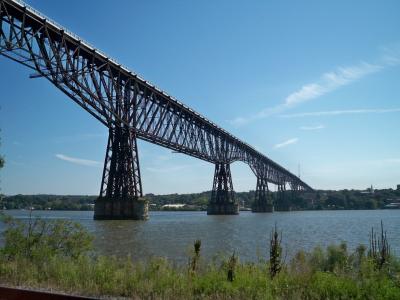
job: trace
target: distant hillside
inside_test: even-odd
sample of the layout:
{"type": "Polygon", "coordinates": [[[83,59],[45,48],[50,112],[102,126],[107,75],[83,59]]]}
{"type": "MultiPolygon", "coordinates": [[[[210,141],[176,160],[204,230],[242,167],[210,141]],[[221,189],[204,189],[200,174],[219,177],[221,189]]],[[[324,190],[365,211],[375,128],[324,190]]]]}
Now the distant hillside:
{"type": "Polygon", "coordinates": [[[7,196],[3,197],[1,203],[0,208],[13,209],[28,209],[32,207],[38,210],[44,210],[48,209],[55,210],[93,210],[93,204],[97,196],[87,196],[53,195],[44,195],[40,194],[38,195],[23,195],[7,196]]]}
{"type": "MultiPolygon", "coordinates": [[[[270,197],[275,201],[275,208],[278,210],[300,210],[333,209],[373,209],[389,207],[396,207],[398,202],[400,206],[400,190],[387,189],[379,190],[374,190],[368,189],[363,191],[357,190],[347,190],[335,191],[319,190],[312,193],[308,193],[292,194],[289,190],[284,200],[277,202],[277,193],[271,193],[270,197]]],[[[14,196],[4,196],[0,202],[0,208],[11,209],[28,209],[32,207],[38,210],[43,210],[47,209],[56,210],[93,210],[93,205],[97,196],[53,195],[16,195],[14,196]]],[[[176,194],[160,195],[148,194],[145,196],[149,201],[151,210],[159,210],[163,209],[163,205],[170,204],[187,204],[183,209],[198,210],[206,210],[207,204],[212,192],[208,191],[206,192],[187,194],[176,194]]],[[[245,207],[250,208],[255,195],[254,191],[236,193],[236,197],[240,203],[241,207],[245,207]]]]}

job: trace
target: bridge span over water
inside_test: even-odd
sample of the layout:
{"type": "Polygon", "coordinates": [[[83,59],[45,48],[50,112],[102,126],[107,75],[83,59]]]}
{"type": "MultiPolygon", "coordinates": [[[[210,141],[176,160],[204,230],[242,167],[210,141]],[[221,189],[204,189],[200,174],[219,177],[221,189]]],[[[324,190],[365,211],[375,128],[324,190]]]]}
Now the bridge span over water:
{"type": "Polygon", "coordinates": [[[147,203],[143,198],[137,143],[138,138],[215,164],[215,170],[211,197],[208,207],[208,214],[238,214],[239,206],[234,195],[230,164],[236,161],[247,163],[257,178],[256,195],[253,207],[253,212],[264,212],[274,210],[269,193],[268,183],[276,185],[281,195],[288,188],[294,192],[313,189],[299,178],[246,143],[240,140],[190,108],[121,65],[116,61],[23,2],[15,0],[0,0],[0,54],[26,66],[34,71],[30,78],[44,77],[109,129],[109,134],[99,198],[96,200],[94,218],[99,219],[147,219],[147,203]]]}

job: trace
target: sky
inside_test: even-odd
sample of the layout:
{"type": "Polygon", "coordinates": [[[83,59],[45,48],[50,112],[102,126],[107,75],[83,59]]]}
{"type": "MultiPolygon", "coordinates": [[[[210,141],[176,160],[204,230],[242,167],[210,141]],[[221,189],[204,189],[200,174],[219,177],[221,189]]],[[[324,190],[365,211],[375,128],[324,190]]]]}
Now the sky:
{"type": "MultiPolygon", "coordinates": [[[[29,4],[168,93],[293,172],[315,189],[364,189],[372,185],[377,188],[394,188],[400,181],[400,1],[346,1],[185,1],[181,0],[161,1],[77,1],[28,0],[29,4]]],[[[99,191],[107,138],[107,129],[45,79],[28,79],[32,71],[0,55],[0,153],[5,156],[6,164],[0,175],[1,192],[7,194],[74,194],[97,195],[99,191]]],[[[214,165],[140,140],[138,146],[144,193],[160,194],[199,192],[212,189],[214,165]]],[[[247,165],[237,161],[231,167],[235,191],[255,190],[256,178],[247,165]]]]}

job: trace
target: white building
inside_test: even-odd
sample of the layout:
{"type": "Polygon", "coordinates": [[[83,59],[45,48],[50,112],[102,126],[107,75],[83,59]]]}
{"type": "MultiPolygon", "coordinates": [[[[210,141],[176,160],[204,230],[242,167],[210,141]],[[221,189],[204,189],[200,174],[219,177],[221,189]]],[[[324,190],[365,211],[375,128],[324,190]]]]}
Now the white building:
{"type": "Polygon", "coordinates": [[[166,204],[161,207],[165,208],[181,208],[185,206],[187,204],[166,204]]]}

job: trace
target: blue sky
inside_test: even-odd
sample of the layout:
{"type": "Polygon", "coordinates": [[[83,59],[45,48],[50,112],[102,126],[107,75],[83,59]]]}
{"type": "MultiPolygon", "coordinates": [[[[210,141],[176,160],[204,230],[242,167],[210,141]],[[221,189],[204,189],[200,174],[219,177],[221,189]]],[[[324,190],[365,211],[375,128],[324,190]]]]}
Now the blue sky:
{"type": "MultiPolygon", "coordinates": [[[[313,187],[323,189],[364,188],[372,184],[379,188],[394,187],[400,180],[400,1],[122,1],[46,1],[32,0],[28,3],[156,85],[297,174],[300,165],[301,178],[313,187]]],[[[0,56],[0,121],[2,144],[0,151],[6,158],[6,167],[0,173],[2,192],[6,194],[26,193],[98,194],[108,130],[44,79],[29,79],[30,70],[0,56]]],[[[211,189],[214,165],[140,141],[139,152],[144,192],[155,194],[197,192],[211,189]]],[[[256,179],[247,165],[235,162],[232,167],[235,191],[255,189],[256,179]]]]}

